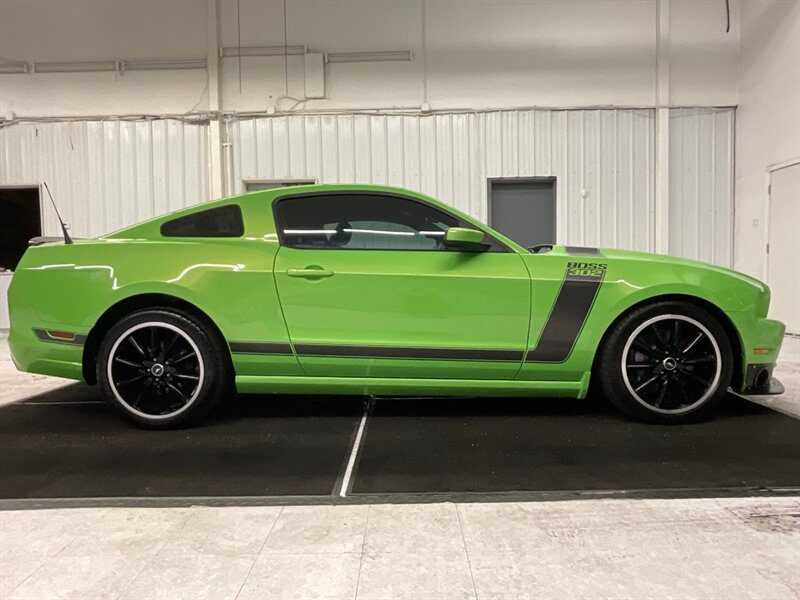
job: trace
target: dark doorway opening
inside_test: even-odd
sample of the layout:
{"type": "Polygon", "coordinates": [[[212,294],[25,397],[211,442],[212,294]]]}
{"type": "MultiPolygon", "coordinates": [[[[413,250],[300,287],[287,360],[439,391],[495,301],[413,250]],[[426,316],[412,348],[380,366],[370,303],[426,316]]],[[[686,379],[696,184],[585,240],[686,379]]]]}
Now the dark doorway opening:
{"type": "Polygon", "coordinates": [[[525,247],[543,244],[554,244],[556,240],[556,177],[537,177],[535,178],[506,178],[489,180],[489,223],[491,227],[525,247]]]}
{"type": "Polygon", "coordinates": [[[27,247],[29,239],[42,235],[39,187],[0,187],[0,271],[7,270],[14,271],[27,247]]]}

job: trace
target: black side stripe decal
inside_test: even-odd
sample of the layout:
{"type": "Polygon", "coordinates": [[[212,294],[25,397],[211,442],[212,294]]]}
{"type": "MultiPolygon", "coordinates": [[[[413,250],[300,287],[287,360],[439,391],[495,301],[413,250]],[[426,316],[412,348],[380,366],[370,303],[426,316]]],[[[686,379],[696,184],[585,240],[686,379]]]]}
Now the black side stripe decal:
{"type": "MultiPolygon", "coordinates": [[[[460,360],[521,361],[524,354],[524,350],[516,350],[437,348],[388,347],[310,344],[296,344],[295,349],[298,355],[307,356],[341,357],[356,358],[394,358],[460,360]]],[[[231,351],[235,353],[292,355],[291,346],[287,343],[230,342],[231,351]]]]}
{"type": "Polygon", "coordinates": [[[602,255],[598,248],[587,247],[583,247],[565,246],[565,250],[569,255],[578,256],[588,256],[601,257],[602,255]]]}
{"type": "Polygon", "coordinates": [[[237,353],[272,354],[279,354],[292,355],[292,350],[290,344],[286,343],[270,343],[248,342],[230,342],[229,344],[232,352],[237,353]]]}
{"type": "Polygon", "coordinates": [[[599,276],[589,276],[568,274],[563,281],[554,305],[535,349],[529,352],[525,362],[562,362],[568,358],[588,316],[604,277],[604,272],[599,276]]]}
{"type": "Polygon", "coordinates": [[[295,349],[298,355],[311,356],[326,356],[349,357],[428,359],[459,360],[522,361],[523,350],[475,349],[453,348],[421,348],[399,347],[357,346],[323,345],[317,344],[296,344],[295,349]]]}

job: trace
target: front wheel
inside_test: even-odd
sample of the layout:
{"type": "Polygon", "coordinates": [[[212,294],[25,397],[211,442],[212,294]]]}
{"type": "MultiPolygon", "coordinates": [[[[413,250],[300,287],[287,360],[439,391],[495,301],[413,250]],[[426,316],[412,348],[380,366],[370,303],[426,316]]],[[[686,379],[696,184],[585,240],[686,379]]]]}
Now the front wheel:
{"type": "Polygon", "coordinates": [[[212,408],[224,394],[228,377],[227,364],[218,343],[204,325],[188,314],[172,309],[148,309],[135,312],[122,319],[109,330],[100,347],[97,364],[99,381],[108,400],[130,420],[141,426],[158,429],[181,427],[195,422],[212,408]]]}
{"type": "Polygon", "coordinates": [[[675,424],[697,421],[707,416],[728,390],[733,370],[733,353],[725,331],[715,318],[704,309],[691,303],[675,301],[664,301],[635,309],[619,322],[602,347],[597,372],[604,395],[617,408],[638,420],[654,423],[675,424]]]}

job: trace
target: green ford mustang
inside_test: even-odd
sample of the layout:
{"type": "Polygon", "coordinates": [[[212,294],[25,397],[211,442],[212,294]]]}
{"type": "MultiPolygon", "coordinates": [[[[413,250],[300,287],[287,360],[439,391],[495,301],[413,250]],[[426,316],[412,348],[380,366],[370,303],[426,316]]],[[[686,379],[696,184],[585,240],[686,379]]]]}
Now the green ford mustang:
{"type": "Polygon", "coordinates": [[[733,271],[688,260],[636,252],[554,245],[527,249],[472,218],[430,198],[402,189],[361,185],[319,185],[263,191],[191,207],[93,240],[35,239],[18,266],[9,293],[11,319],[10,346],[15,364],[22,370],[100,383],[111,403],[139,425],[163,428],[180,426],[197,420],[235,388],[242,393],[316,393],[392,395],[456,395],[585,397],[592,381],[615,406],[637,419],[663,423],[687,422],[706,415],[729,388],[746,393],[781,393],[782,387],[771,375],[783,339],[784,325],[766,318],[771,293],[763,283],[733,271]]]}

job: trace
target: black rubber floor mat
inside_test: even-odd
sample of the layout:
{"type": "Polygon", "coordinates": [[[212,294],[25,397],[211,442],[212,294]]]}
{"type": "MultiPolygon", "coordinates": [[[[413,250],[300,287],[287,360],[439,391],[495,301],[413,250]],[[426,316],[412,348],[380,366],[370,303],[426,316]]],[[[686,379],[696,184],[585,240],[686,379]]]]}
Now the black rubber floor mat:
{"type": "Polygon", "coordinates": [[[663,490],[800,486],[800,421],[729,395],[711,421],[685,426],[656,426],[632,422],[608,408],[603,401],[491,399],[379,400],[369,421],[351,493],[358,494],[575,491],[580,490],[663,490]]]}
{"type": "Polygon", "coordinates": [[[353,434],[362,413],[361,399],[331,400],[301,397],[243,396],[234,398],[197,428],[173,431],[145,431],[128,424],[109,406],[101,402],[97,389],[75,384],[0,409],[0,499],[45,498],[330,495],[349,452],[353,434]]]}

